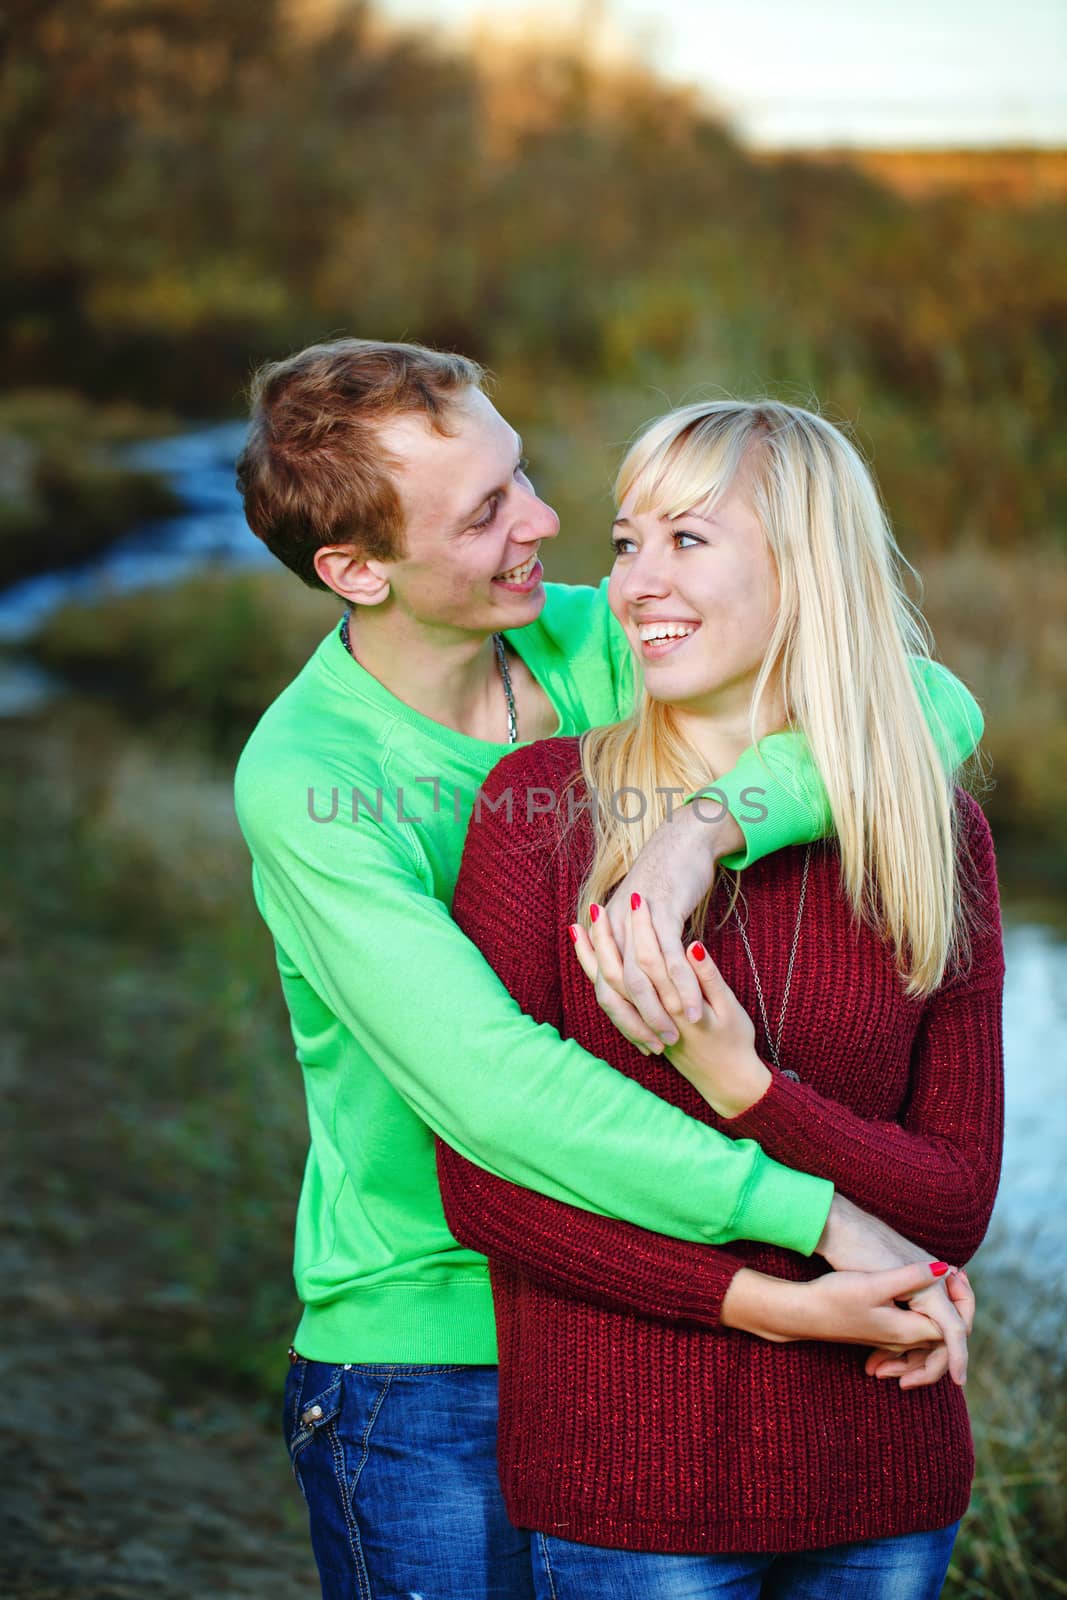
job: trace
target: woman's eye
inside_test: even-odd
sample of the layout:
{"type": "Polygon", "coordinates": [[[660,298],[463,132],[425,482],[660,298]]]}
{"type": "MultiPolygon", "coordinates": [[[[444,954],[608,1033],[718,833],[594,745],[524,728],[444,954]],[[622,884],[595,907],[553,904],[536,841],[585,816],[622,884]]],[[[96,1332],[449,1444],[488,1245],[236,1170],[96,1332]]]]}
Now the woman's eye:
{"type": "Polygon", "coordinates": [[[611,547],[613,554],[616,558],[622,555],[631,553],[628,547],[632,546],[633,541],[623,536],[616,536],[611,539],[611,547]]]}
{"type": "Polygon", "coordinates": [[[515,470],[515,476],[527,477],[530,464],[529,458],[523,456],[519,461],[515,470]]]}
{"type": "Polygon", "coordinates": [[[690,541],[692,545],[700,545],[706,542],[697,536],[685,530],[674,530],[673,536],[676,541],[684,539],[690,541]]]}

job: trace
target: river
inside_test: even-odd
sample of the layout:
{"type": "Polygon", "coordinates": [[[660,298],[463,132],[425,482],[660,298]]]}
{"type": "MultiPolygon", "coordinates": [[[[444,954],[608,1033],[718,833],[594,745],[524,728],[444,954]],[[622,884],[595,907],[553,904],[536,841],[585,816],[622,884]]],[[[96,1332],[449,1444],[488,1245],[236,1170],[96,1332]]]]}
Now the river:
{"type": "MultiPolygon", "coordinates": [[[[1067,1274],[1067,1244],[1061,1220],[1067,1189],[1064,1176],[1067,1153],[1067,910],[1050,899],[1038,904],[1009,880],[1002,880],[1006,934],[1005,1055],[1007,1090],[1005,1164],[993,1235],[1000,1243],[1040,1248],[1045,1259],[1067,1274]]],[[[107,593],[126,592],[174,581],[212,564],[231,568],[271,565],[273,560],[246,528],[234,484],[233,464],[244,434],[242,423],[194,428],[174,437],[149,441],[128,450],[130,463],[165,474],[185,502],[182,515],[133,532],[84,568],[30,578],[0,594],[0,643],[15,647],[42,625],[60,604],[76,600],[87,604],[107,593]]],[[[13,654],[0,671],[0,715],[25,713],[63,689],[13,654]]]]}

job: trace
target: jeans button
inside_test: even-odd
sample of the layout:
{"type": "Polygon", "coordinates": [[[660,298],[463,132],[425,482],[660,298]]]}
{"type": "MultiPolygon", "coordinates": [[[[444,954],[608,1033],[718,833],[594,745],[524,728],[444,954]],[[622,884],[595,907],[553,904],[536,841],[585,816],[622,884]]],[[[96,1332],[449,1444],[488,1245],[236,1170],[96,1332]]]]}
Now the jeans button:
{"type": "Polygon", "coordinates": [[[323,1411],[321,1405],[313,1405],[305,1410],[301,1415],[301,1421],[303,1425],[312,1427],[323,1417],[323,1411]]]}

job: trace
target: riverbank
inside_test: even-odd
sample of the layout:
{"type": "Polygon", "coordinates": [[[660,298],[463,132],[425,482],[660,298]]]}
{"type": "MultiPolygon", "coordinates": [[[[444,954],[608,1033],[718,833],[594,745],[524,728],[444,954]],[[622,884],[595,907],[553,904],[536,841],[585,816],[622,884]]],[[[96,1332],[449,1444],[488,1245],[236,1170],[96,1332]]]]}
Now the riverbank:
{"type": "Polygon", "coordinates": [[[0,401],[0,588],[38,573],[50,572],[91,560],[131,527],[176,515],[182,500],[161,473],[136,468],[123,459],[122,450],[133,443],[174,430],[174,418],[128,405],[96,405],[69,391],[28,390],[9,394],[0,401]]]}

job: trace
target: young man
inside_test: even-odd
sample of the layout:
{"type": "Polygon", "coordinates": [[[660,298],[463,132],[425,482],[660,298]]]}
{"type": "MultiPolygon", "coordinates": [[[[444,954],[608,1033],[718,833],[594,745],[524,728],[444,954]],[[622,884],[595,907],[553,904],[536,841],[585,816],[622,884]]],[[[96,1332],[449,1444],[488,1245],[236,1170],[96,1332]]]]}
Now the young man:
{"type": "MultiPolygon", "coordinates": [[[[255,900],[271,931],[307,1093],[311,1144],[297,1216],[295,1277],[303,1305],[286,1392],[286,1426],[326,1596],[446,1594],[453,1600],[529,1595],[528,1541],[505,1521],[495,1480],[495,1338],[487,1262],[449,1235],[436,1182],[433,1133],[490,1172],[585,1208],[699,1243],[751,1238],[826,1256],[833,1266],[880,1267],[915,1260],[915,1251],[815,1178],[780,1167],[749,1141],[730,1142],[523,1015],[448,914],[467,825],[477,825],[479,785],[511,743],[579,731],[627,714],[634,687],[628,651],[600,589],[544,586],[539,549],[558,534],[558,519],[529,483],[518,437],[488,401],[474,363],[411,346],[346,340],[309,349],[260,373],[239,478],[250,526],[303,581],[333,590],[351,610],[261,720],[240,761],[236,786],[238,816],[252,853],[255,900]]],[[[825,801],[793,740],[781,734],[717,783],[722,807],[678,807],[628,879],[677,927],[722,858],[751,859],[826,831],[825,801]]],[[[937,668],[924,686],[933,726],[949,725],[953,760],[973,748],[976,708],[953,678],[937,668]]],[[[607,989],[601,1001],[627,1032],[651,1049],[672,1037],[670,1019],[651,996],[639,1015],[607,989]]],[[[963,1328],[945,1297],[940,1321],[961,1367],[963,1328]]],[[[512,797],[517,806],[552,803],[540,794],[512,797]]]]}

